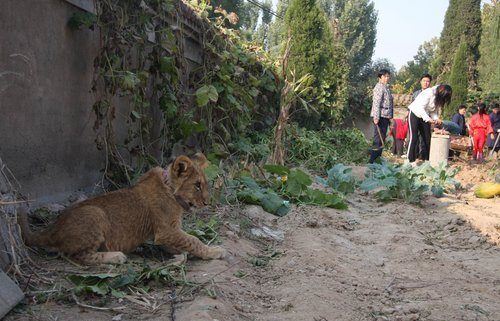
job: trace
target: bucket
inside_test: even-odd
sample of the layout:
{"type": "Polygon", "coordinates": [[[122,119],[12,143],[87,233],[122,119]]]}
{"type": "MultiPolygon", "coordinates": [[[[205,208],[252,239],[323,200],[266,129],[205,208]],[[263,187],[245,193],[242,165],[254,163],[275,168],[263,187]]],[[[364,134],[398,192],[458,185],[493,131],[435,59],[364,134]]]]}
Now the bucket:
{"type": "Polygon", "coordinates": [[[450,135],[433,134],[431,138],[430,150],[429,155],[429,161],[432,166],[436,166],[443,162],[447,163],[449,153],[450,145],[450,135]]]}

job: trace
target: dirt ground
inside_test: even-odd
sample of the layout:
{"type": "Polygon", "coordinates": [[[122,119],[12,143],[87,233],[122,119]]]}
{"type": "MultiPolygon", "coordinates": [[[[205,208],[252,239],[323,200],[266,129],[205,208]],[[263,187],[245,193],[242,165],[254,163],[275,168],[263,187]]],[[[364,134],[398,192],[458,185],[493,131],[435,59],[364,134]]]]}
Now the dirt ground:
{"type": "MultiPolygon", "coordinates": [[[[187,291],[177,288],[157,288],[149,293],[118,300],[113,299],[97,304],[95,298],[71,298],[64,300],[50,300],[41,304],[34,304],[31,297],[5,317],[4,321],[51,320],[113,321],[128,320],[228,321],[270,321],[399,320],[403,321],[426,320],[444,321],[469,320],[500,320],[500,198],[478,200],[472,191],[475,184],[492,178],[499,168],[490,161],[487,165],[454,164],[462,169],[457,176],[466,188],[462,192],[438,199],[428,196],[421,207],[398,202],[384,204],[376,202],[369,193],[356,192],[348,197],[349,209],[340,210],[303,206],[294,207],[289,214],[281,218],[265,213],[258,206],[220,207],[216,213],[225,223],[220,229],[220,243],[232,254],[225,260],[204,261],[191,259],[186,262],[188,279],[197,282],[196,290],[187,291]],[[250,229],[266,226],[275,239],[253,237],[250,229]],[[280,241],[281,231],[285,238],[280,241]]],[[[47,269],[54,268],[62,280],[65,272],[78,270],[74,266],[60,259],[40,263],[47,269]]],[[[57,293],[59,280],[49,288],[57,293]]],[[[105,271],[114,271],[115,267],[105,266],[105,271]]],[[[357,168],[359,174],[364,168],[357,168]]]]}

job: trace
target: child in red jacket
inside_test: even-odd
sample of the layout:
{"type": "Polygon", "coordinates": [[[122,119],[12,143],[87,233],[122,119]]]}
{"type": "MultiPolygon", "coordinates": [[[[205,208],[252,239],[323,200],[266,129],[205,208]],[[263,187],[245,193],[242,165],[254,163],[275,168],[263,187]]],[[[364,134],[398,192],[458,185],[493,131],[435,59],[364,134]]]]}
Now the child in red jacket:
{"type": "Polygon", "coordinates": [[[478,103],[478,112],[471,117],[469,121],[469,129],[474,142],[473,155],[473,160],[477,160],[481,163],[484,159],[483,150],[486,140],[488,134],[493,135],[493,131],[489,117],[486,113],[486,105],[483,103],[478,103]]]}
{"type": "Polygon", "coordinates": [[[393,119],[392,122],[391,135],[394,139],[394,141],[392,149],[392,153],[398,157],[401,157],[403,153],[404,143],[408,132],[408,128],[407,115],[402,119],[393,119]]]}

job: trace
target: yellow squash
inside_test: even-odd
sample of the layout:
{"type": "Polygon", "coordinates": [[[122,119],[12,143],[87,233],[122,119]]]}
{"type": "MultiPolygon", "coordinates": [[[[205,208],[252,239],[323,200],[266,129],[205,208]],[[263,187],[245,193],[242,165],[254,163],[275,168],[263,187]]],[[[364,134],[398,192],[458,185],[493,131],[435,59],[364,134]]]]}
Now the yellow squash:
{"type": "Polygon", "coordinates": [[[497,196],[495,195],[500,195],[500,183],[486,182],[485,182],[478,185],[474,192],[477,197],[482,198],[491,198],[497,196]]]}

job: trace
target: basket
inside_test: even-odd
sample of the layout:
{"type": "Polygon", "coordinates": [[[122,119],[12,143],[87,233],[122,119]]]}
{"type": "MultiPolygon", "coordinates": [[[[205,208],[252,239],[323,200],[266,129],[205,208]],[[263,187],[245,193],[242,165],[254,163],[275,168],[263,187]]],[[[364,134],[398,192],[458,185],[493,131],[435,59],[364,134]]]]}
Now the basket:
{"type": "Polygon", "coordinates": [[[450,148],[450,149],[460,151],[467,151],[471,149],[472,149],[472,144],[470,138],[471,137],[456,135],[451,135],[450,148]]]}

